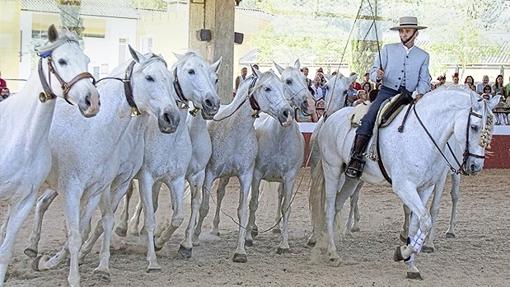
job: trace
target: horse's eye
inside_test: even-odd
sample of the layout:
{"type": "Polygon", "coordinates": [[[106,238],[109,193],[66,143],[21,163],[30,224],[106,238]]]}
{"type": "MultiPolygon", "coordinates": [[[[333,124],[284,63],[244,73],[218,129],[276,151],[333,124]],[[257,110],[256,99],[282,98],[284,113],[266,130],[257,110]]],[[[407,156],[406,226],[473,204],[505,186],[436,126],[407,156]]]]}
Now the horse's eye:
{"type": "Polygon", "coordinates": [[[263,90],[266,92],[270,92],[271,90],[271,88],[269,87],[267,87],[263,90]]]}
{"type": "Polygon", "coordinates": [[[292,80],[291,79],[287,79],[286,82],[287,85],[291,85],[292,84],[292,80]]]}
{"type": "Polygon", "coordinates": [[[216,85],[219,81],[219,79],[216,79],[215,81],[216,85]]]}
{"type": "Polygon", "coordinates": [[[63,66],[66,65],[67,65],[67,61],[63,59],[59,59],[58,63],[63,66]]]}
{"type": "Polygon", "coordinates": [[[188,74],[192,75],[196,74],[195,73],[194,69],[190,69],[188,72],[188,74]]]}
{"type": "Polygon", "coordinates": [[[154,82],[154,78],[152,76],[148,75],[144,78],[148,81],[153,82],[154,82]]]}

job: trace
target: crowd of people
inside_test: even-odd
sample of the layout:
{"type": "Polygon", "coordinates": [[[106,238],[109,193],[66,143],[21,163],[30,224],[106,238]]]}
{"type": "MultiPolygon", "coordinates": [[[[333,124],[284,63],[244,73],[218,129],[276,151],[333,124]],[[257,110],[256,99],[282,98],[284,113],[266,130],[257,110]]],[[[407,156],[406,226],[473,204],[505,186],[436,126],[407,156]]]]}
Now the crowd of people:
{"type": "MultiPolygon", "coordinates": [[[[463,83],[461,83],[459,73],[454,73],[451,77],[449,84],[458,85],[464,85],[481,95],[486,99],[490,99],[497,95],[501,95],[500,103],[494,110],[496,118],[495,125],[510,125],[510,76],[508,84],[504,84],[504,79],[502,75],[498,75],[492,84],[488,75],[484,75],[481,82],[476,83],[473,77],[469,75],[465,77],[463,83]]],[[[312,96],[310,103],[315,105],[315,112],[309,116],[301,114],[297,115],[298,121],[305,122],[317,122],[324,113],[326,89],[325,86],[327,78],[323,68],[319,67],[313,76],[310,75],[310,71],[308,67],[304,67],[300,70],[306,78],[308,88],[312,96]]],[[[350,86],[347,92],[346,105],[352,106],[373,101],[377,95],[377,85],[369,79],[369,74],[367,71],[360,82],[356,81],[350,86]]],[[[431,88],[435,89],[447,83],[447,77],[443,74],[431,83],[431,88]]],[[[235,83],[234,95],[240,82],[248,76],[248,68],[242,67],[240,75],[236,78],[235,83]]]]}

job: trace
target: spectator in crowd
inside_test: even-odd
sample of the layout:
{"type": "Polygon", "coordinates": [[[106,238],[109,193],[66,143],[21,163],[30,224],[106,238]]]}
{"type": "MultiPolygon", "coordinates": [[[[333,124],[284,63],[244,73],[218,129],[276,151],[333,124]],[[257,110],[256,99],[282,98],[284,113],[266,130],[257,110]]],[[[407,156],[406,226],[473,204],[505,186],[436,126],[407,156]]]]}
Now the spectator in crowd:
{"type": "Polygon", "coordinates": [[[315,105],[315,112],[313,112],[311,116],[312,120],[312,122],[317,122],[323,115],[325,111],[325,101],[323,97],[322,99],[318,100],[315,105]]]}
{"type": "MultiPolygon", "coordinates": [[[[506,98],[509,98],[510,94],[510,76],[509,78],[509,82],[506,86],[505,84],[504,93],[506,98]]],[[[508,99],[507,100],[508,102],[508,99]]]]}
{"type": "Polygon", "coordinates": [[[444,75],[440,75],[437,79],[438,83],[435,85],[436,87],[437,88],[445,84],[446,80],[446,76],[444,75]]]}
{"type": "Polygon", "coordinates": [[[465,79],[464,84],[470,88],[471,90],[476,91],[476,86],[474,84],[474,78],[472,76],[468,75],[465,79]]]}
{"type": "Polygon", "coordinates": [[[369,78],[370,74],[368,72],[364,74],[363,81],[361,84],[364,90],[365,88],[365,84],[369,84],[370,85],[370,89],[367,93],[374,88],[374,86],[370,80],[369,78]]]}
{"type": "MultiPolygon", "coordinates": [[[[362,85],[359,82],[355,81],[353,83],[353,88],[357,90],[357,91],[362,89],[362,85]]],[[[354,72],[353,71],[350,75],[351,77],[357,74],[354,72]]]]}
{"type": "Polygon", "coordinates": [[[496,78],[494,85],[492,85],[492,94],[494,95],[498,95],[498,94],[502,95],[502,99],[503,101],[505,96],[504,93],[503,77],[502,75],[498,75],[496,78]]]}
{"type": "Polygon", "coordinates": [[[492,97],[492,90],[490,85],[485,85],[482,91],[482,97],[486,100],[490,100],[492,97]]]}
{"type": "Polygon", "coordinates": [[[482,83],[479,83],[476,87],[476,92],[480,94],[482,94],[484,89],[486,85],[489,85],[489,79],[488,75],[484,75],[483,78],[482,83]]]}
{"type": "Polygon", "coordinates": [[[244,67],[241,69],[241,73],[240,75],[236,77],[235,82],[234,95],[235,97],[235,93],[236,95],[240,83],[246,79],[248,70],[246,69],[248,68],[244,67]]]}
{"type": "Polygon", "coordinates": [[[313,82],[312,86],[313,94],[315,102],[316,102],[324,98],[326,91],[321,83],[321,78],[319,74],[317,74],[313,82]]]}
{"type": "Polygon", "coordinates": [[[373,88],[373,85],[369,82],[364,82],[362,85],[362,90],[363,90],[366,92],[367,96],[373,88]]]}
{"type": "Polygon", "coordinates": [[[360,104],[365,103],[368,99],[368,95],[366,91],[364,90],[358,90],[357,93],[357,97],[355,101],[353,102],[353,106],[356,106],[360,104]]]}
{"type": "Polygon", "coordinates": [[[9,89],[7,88],[7,84],[5,80],[3,78],[2,80],[1,72],[0,70],[0,101],[1,101],[6,98],[10,95],[9,89]]]}
{"type": "Polygon", "coordinates": [[[368,97],[370,102],[374,102],[379,92],[379,90],[378,89],[374,89],[369,92],[368,97]]]}
{"type": "Polygon", "coordinates": [[[357,91],[354,87],[354,83],[352,83],[349,87],[347,91],[346,106],[352,106],[357,97],[358,93],[358,89],[357,91]]]}
{"type": "Polygon", "coordinates": [[[458,85],[459,83],[459,74],[460,73],[456,72],[452,75],[452,81],[454,85],[458,85]]]}
{"type": "Polygon", "coordinates": [[[314,92],[311,86],[312,86],[312,80],[308,77],[309,73],[309,71],[308,67],[303,67],[301,70],[301,71],[305,77],[308,89],[312,95],[313,97],[314,93],[314,92]]]}
{"type": "Polygon", "coordinates": [[[324,86],[326,82],[327,81],[322,67],[320,67],[317,69],[316,76],[319,75],[321,81],[320,84],[322,86],[324,86]]]}

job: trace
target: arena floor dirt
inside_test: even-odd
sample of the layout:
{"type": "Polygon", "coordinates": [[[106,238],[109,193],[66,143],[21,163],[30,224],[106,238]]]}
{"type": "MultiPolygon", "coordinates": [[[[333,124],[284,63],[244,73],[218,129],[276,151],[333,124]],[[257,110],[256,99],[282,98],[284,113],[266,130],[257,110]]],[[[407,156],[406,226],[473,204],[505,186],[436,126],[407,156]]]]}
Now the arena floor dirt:
{"type": "MultiPolygon", "coordinates": [[[[400,201],[391,191],[389,187],[365,186],[360,196],[361,230],[352,237],[340,236],[337,244],[342,264],[334,267],[328,264],[325,254],[319,263],[311,263],[311,249],[305,244],[310,231],[308,208],[309,169],[302,169],[303,181],[292,207],[290,226],[290,253],[281,255],[276,254],[279,236],[270,232],[258,236],[253,247],[247,249],[249,262],[245,264],[233,263],[231,259],[236,246],[237,228],[231,220],[224,216],[220,225],[221,237],[209,235],[215,204],[211,201],[211,210],[205,222],[201,246],[193,248],[193,257],[188,260],[181,259],[177,253],[186,223],[181,226],[172,240],[157,255],[163,271],[156,273],[146,273],[145,249],[136,236],[129,236],[125,239],[114,238],[115,244],[123,247],[112,252],[110,268],[112,274],[110,284],[94,276],[92,271],[98,264],[98,246],[80,268],[82,286],[312,286],[510,286],[510,197],[509,192],[510,170],[487,170],[477,177],[463,177],[457,227],[455,239],[446,239],[444,235],[447,228],[451,204],[448,192],[443,198],[437,229],[436,252],[432,254],[420,254],[416,262],[425,280],[415,281],[405,279],[405,265],[391,261],[394,249],[399,243],[398,236],[402,222],[402,210],[400,201]]],[[[31,218],[25,224],[20,234],[13,260],[9,269],[10,277],[6,286],[66,286],[68,269],[63,263],[58,269],[44,272],[35,272],[30,268],[31,260],[21,252],[27,243],[31,218]]],[[[62,202],[59,197],[46,215],[39,251],[53,254],[61,245],[65,236],[62,202]]],[[[272,226],[274,219],[276,194],[268,191],[262,194],[257,220],[261,230],[272,226]]],[[[222,208],[230,215],[235,215],[238,201],[237,185],[232,179],[222,208]]],[[[162,192],[158,221],[164,220],[169,217],[168,190],[162,192]]]]}

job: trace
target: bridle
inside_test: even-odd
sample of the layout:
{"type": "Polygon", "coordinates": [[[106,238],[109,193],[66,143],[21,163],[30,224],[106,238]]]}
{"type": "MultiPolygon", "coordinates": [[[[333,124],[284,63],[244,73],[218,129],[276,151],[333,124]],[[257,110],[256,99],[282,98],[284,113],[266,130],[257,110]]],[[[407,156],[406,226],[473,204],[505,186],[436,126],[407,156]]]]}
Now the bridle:
{"type": "MultiPolygon", "coordinates": [[[[141,115],[141,113],[135,102],[133,94],[132,85],[132,80],[131,80],[134,68],[134,67],[137,62],[133,60],[128,66],[124,74],[124,78],[112,77],[104,77],[96,82],[98,83],[104,80],[109,79],[117,80],[123,83],[125,97],[127,102],[131,109],[131,116],[137,116],[141,115]]],[[[156,55],[152,55],[148,60],[159,60],[165,64],[165,68],[167,66],[166,62],[160,57],[156,55]]],[[[149,62],[144,63],[146,66],[149,62]]]]}
{"type": "Polygon", "coordinates": [[[43,91],[39,95],[39,100],[43,103],[49,100],[55,99],[58,96],[54,93],[51,88],[51,73],[56,77],[60,84],[63,92],[63,96],[67,103],[73,105],[69,100],[68,95],[70,91],[75,84],[81,80],[90,78],[92,79],[92,83],[95,87],[96,82],[92,74],[88,72],[83,72],[75,76],[71,81],[67,82],[60,76],[56,68],[53,63],[52,53],[59,45],[52,50],[39,53],[38,73],[40,81],[42,85],[43,91]],[[44,73],[42,61],[47,58],[48,70],[47,81],[44,73]]]}
{"type": "MultiPolygon", "coordinates": [[[[469,145],[470,126],[471,122],[471,115],[482,119],[483,117],[481,114],[474,112],[472,107],[470,108],[467,122],[466,131],[466,138],[464,150],[462,163],[459,162],[452,149],[448,142],[447,145],[456,163],[459,167],[458,169],[454,168],[430,133],[427,129],[418,115],[416,111],[416,105],[414,105],[413,108],[414,113],[417,117],[418,121],[441,155],[446,162],[452,172],[456,174],[469,175],[466,165],[469,158],[470,157],[481,159],[485,159],[485,155],[481,155],[475,154],[470,152],[469,145]]],[[[488,144],[488,140],[484,138],[486,135],[484,134],[482,140],[481,146],[485,148],[488,144]]],[[[486,125],[492,125],[492,117],[488,116],[486,125]]],[[[485,130],[484,133],[487,133],[485,130]]]]}

